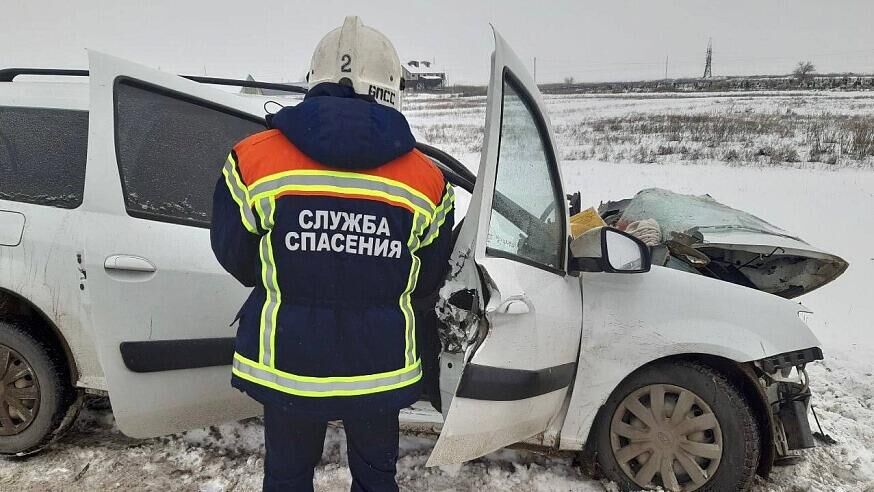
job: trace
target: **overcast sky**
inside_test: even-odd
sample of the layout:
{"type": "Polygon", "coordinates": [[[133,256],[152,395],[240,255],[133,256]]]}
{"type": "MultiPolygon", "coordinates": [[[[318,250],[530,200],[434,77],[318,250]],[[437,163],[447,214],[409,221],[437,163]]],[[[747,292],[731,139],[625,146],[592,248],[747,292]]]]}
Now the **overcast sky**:
{"type": "Polygon", "coordinates": [[[488,25],[492,22],[525,61],[537,57],[537,82],[559,81],[568,76],[580,81],[651,79],[664,77],[666,55],[669,77],[701,76],[708,38],[713,37],[713,75],[788,73],[798,60],[811,59],[820,71],[874,72],[874,0],[742,0],[720,1],[690,0],[615,0],[393,1],[193,0],[1,0],[0,5],[0,66],[87,67],[86,47],[95,49],[170,71],[236,77],[251,73],[263,80],[298,80],[306,71],[313,48],[324,33],[342,24],[344,15],[361,15],[363,22],[382,31],[393,40],[402,59],[433,59],[447,71],[450,83],[484,83],[488,77],[488,57],[493,47],[488,25]]]}

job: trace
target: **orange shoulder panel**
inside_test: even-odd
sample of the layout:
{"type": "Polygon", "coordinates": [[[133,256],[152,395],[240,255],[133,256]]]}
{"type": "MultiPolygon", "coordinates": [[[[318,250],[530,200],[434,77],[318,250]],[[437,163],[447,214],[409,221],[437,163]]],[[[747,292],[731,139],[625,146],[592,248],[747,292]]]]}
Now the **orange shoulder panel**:
{"type": "Polygon", "coordinates": [[[279,130],[271,129],[249,136],[234,146],[234,151],[237,157],[238,164],[243,182],[248,186],[266,176],[294,168],[292,163],[296,162],[298,157],[303,156],[282,134],[279,130]]]}
{"type": "Polygon", "coordinates": [[[259,180],[274,174],[296,169],[346,171],[382,177],[401,182],[419,191],[437,206],[441,201],[445,186],[445,181],[442,173],[430,159],[416,149],[394,160],[373,169],[353,171],[329,167],[318,162],[305,155],[278,130],[273,129],[257,133],[244,139],[234,147],[242,179],[246,185],[250,186],[259,180]]]}
{"type": "Polygon", "coordinates": [[[442,173],[432,161],[418,150],[414,150],[377,168],[365,171],[365,173],[399,181],[421,192],[436,205],[440,204],[446,183],[442,173]]]}

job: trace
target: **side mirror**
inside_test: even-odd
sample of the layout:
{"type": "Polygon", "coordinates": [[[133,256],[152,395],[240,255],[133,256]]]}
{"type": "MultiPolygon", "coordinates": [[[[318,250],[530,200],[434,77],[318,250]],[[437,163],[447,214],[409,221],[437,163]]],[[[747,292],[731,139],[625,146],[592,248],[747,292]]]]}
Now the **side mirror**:
{"type": "Polygon", "coordinates": [[[570,245],[571,260],[570,265],[571,272],[641,273],[648,272],[651,267],[651,259],[650,248],[640,240],[625,232],[611,227],[599,227],[590,230],[573,240],[570,245]]]}

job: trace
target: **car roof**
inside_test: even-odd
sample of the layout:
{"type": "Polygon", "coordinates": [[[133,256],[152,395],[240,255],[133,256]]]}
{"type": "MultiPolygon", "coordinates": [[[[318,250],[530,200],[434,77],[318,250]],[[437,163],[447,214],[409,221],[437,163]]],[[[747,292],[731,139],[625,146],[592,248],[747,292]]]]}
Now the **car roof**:
{"type": "MultiPolygon", "coordinates": [[[[89,110],[89,84],[87,78],[81,78],[73,83],[69,81],[19,80],[11,82],[0,82],[0,106],[36,107],[78,110],[89,110]]],[[[281,106],[296,105],[304,96],[295,94],[283,95],[272,95],[250,94],[235,92],[217,87],[217,90],[231,92],[240,97],[262,101],[265,105],[270,102],[277,103],[281,106]]],[[[271,111],[278,110],[279,106],[271,108],[271,111]]]]}
{"type": "Polygon", "coordinates": [[[25,80],[10,82],[0,82],[0,106],[11,106],[34,107],[80,110],[88,110],[89,94],[89,85],[86,78],[85,81],[79,82],[33,81],[25,80]]]}

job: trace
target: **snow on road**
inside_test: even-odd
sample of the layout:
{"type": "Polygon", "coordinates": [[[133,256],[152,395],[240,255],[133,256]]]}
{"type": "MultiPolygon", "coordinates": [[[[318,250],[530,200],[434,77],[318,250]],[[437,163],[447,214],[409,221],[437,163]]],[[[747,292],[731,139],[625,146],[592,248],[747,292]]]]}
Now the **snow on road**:
{"type": "MultiPolygon", "coordinates": [[[[26,459],[0,460],[0,490],[63,491],[124,490],[161,491],[169,490],[214,492],[259,490],[262,473],[264,447],[260,418],[167,437],[140,441],[125,437],[118,431],[108,410],[87,409],[70,433],[44,453],[26,459]]],[[[825,362],[814,365],[810,371],[819,417],[827,432],[838,440],[839,444],[805,452],[806,461],[798,466],[777,469],[769,480],[758,479],[753,490],[757,492],[854,491],[874,492],[874,381],[873,368],[861,348],[845,351],[829,350],[825,362]]],[[[616,490],[613,486],[589,479],[566,457],[548,457],[525,451],[504,450],[463,465],[430,469],[424,466],[435,438],[404,434],[401,439],[401,455],[398,478],[402,491],[482,492],[487,491],[548,492],[616,490]]],[[[350,484],[342,429],[331,429],[328,433],[323,460],[316,472],[316,489],[327,492],[347,491],[350,484]]]]}
{"type": "MultiPolygon", "coordinates": [[[[848,169],[832,170],[771,167],[732,167],[716,164],[614,164],[586,161],[568,161],[563,166],[567,192],[581,191],[584,205],[596,205],[603,200],[629,197],[642,188],[657,186],[684,193],[708,193],[721,202],[751,212],[850,262],[849,271],[836,281],[800,300],[816,312],[812,326],[823,341],[826,360],[809,368],[816,409],[824,428],[840,443],[804,452],[805,463],[777,470],[768,481],[759,479],[753,489],[758,492],[841,491],[874,492],[874,367],[870,354],[874,346],[874,309],[868,284],[874,276],[874,250],[871,246],[874,223],[874,172],[848,169]]],[[[259,489],[264,448],[259,418],[152,440],[133,440],[120,434],[108,409],[91,408],[85,411],[69,434],[44,453],[25,459],[0,459],[0,490],[66,491],[119,490],[247,491],[259,489]]],[[[504,450],[460,466],[429,469],[424,466],[435,438],[409,435],[402,436],[398,479],[403,491],[604,491],[614,487],[586,478],[568,457],[549,457],[523,451],[504,450]]],[[[322,462],[316,473],[317,491],[347,491],[350,481],[342,429],[330,429],[322,462]]],[[[479,160],[467,145],[454,150],[472,168],[479,160]]],[[[460,126],[481,126],[482,116],[460,115],[460,126]]],[[[447,120],[447,132],[455,123],[447,120]]],[[[429,117],[421,110],[418,119],[429,117]]]]}

